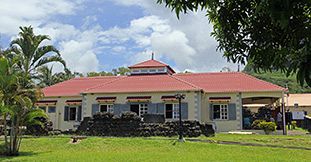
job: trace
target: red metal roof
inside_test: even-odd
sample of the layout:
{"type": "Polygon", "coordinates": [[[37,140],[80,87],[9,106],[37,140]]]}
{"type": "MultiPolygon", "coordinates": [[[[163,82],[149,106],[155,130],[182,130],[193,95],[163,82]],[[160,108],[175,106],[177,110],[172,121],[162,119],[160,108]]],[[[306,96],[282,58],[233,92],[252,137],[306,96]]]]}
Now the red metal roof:
{"type": "Polygon", "coordinates": [[[166,67],[170,65],[168,65],[163,63],[156,60],[149,60],[142,62],[128,67],[131,68],[141,68],[156,67],[166,67]]]}
{"type": "Polygon", "coordinates": [[[119,77],[111,76],[106,76],[104,77],[90,77],[76,78],[66,81],[59,83],[49,87],[47,87],[42,90],[44,94],[46,97],[61,96],[80,96],[80,93],[89,88],[103,84],[108,83],[118,78],[119,77]]]}
{"type": "Polygon", "coordinates": [[[169,65],[163,63],[156,60],[150,59],[152,60],[148,60],[134,65],[127,67],[131,69],[134,68],[152,68],[167,67],[172,73],[176,73],[175,72],[169,65]]]}
{"type": "Polygon", "coordinates": [[[216,92],[247,92],[270,91],[280,91],[285,90],[284,88],[240,72],[221,72],[217,73],[196,73],[178,74],[170,75],[166,74],[156,75],[141,75],[110,77],[112,76],[102,77],[76,78],[42,89],[46,97],[53,96],[80,96],[80,93],[113,93],[144,92],[158,92],[195,91],[216,92]]]}
{"type": "Polygon", "coordinates": [[[202,88],[205,92],[245,92],[268,91],[280,91],[285,90],[284,88],[276,85],[256,78],[247,74],[240,72],[219,72],[215,73],[195,73],[177,74],[173,75],[176,77],[186,81],[195,85],[202,88]]]}
{"type": "Polygon", "coordinates": [[[173,76],[166,74],[162,74],[164,75],[142,75],[126,76],[114,81],[109,84],[104,85],[91,88],[85,91],[87,93],[110,93],[131,92],[147,92],[174,91],[199,90],[200,88],[194,86],[173,76]]]}

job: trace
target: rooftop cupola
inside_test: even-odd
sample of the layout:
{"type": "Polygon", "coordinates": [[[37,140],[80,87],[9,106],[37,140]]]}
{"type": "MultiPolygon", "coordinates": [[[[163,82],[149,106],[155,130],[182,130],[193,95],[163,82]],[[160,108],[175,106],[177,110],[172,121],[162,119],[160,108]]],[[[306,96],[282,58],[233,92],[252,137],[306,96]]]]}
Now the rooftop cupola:
{"type": "Polygon", "coordinates": [[[168,65],[163,63],[156,60],[155,61],[152,54],[152,58],[149,60],[127,67],[131,70],[131,75],[142,75],[151,74],[168,74],[170,75],[175,73],[175,71],[168,65]]]}

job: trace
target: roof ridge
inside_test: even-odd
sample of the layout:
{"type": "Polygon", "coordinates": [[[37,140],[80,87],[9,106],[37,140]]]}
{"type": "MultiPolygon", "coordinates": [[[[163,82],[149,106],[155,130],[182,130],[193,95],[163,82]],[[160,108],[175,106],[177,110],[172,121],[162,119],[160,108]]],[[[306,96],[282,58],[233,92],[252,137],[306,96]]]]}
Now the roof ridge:
{"type": "Polygon", "coordinates": [[[85,89],[83,92],[86,92],[92,89],[93,89],[107,85],[112,83],[118,80],[119,80],[129,77],[127,76],[117,76],[119,77],[115,77],[117,78],[108,82],[105,82],[101,84],[99,84],[95,86],[85,89]]]}
{"type": "Polygon", "coordinates": [[[236,73],[241,73],[239,72],[200,72],[196,73],[180,73],[172,74],[177,76],[180,75],[193,75],[208,74],[224,74],[224,73],[228,74],[233,73],[231,74],[236,73]]]}
{"type": "Polygon", "coordinates": [[[151,61],[158,63],[164,66],[170,66],[168,64],[161,62],[157,60],[148,60],[138,63],[135,64],[128,67],[133,67],[138,66],[151,61]]]}
{"type": "Polygon", "coordinates": [[[169,77],[174,78],[174,79],[189,85],[193,87],[194,88],[196,88],[200,90],[202,90],[204,89],[200,87],[191,83],[184,80],[180,78],[178,78],[172,75],[168,75],[169,77]]]}
{"type": "Polygon", "coordinates": [[[97,79],[110,78],[116,78],[119,76],[94,76],[90,77],[81,77],[71,78],[74,80],[78,80],[91,79],[97,79]]]}
{"type": "Polygon", "coordinates": [[[286,88],[280,86],[267,81],[265,81],[261,79],[255,77],[251,75],[247,74],[243,72],[236,72],[243,75],[249,78],[251,78],[259,81],[263,83],[267,83],[277,88],[281,88],[282,90],[286,90],[286,88]]]}

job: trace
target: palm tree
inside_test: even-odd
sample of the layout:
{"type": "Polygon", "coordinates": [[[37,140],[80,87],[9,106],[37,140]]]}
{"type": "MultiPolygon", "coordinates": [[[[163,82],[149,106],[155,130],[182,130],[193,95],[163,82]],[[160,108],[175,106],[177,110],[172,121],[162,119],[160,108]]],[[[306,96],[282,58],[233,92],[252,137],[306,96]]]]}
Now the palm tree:
{"type": "Polygon", "coordinates": [[[33,104],[33,100],[28,96],[35,96],[37,92],[32,89],[26,89],[19,83],[21,82],[25,83],[25,79],[23,74],[18,67],[19,60],[15,58],[10,59],[0,56],[0,110],[4,125],[3,129],[5,141],[5,150],[7,155],[18,155],[19,148],[21,143],[23,127],[26,125],[36,124],[40,124],[36,118],[41,117],[47,117],[43,111],[39,109],[32,108],[33,104]],[[10,132],[9,134],[6,128],[9,128],[10,132]],[[8,124],[7,120],[11,121],[8,124]]]}
{"type": "Polygon", "coordinates": [[[19,33],[19,37],[12,41],[11,44],[11,50],[13,54],[18,56],[20,62],[18,63],[18,67],[24,72],[25,76],[29,77],[33,77],[35,75],[35,71],[42,66],[52,62],[58,62],[64,65],[65,66],[66,65],[59,52],[54,46],[50,45],[41,45],[43,41],[47,40],[51,40],[50,39],[47,35],[35,35],[31,26],[27,27],[20,27],[21,32],[19,33]]]}
{"type": "Polygon", "coordinates": [[[45,87],[50,86],[56,83],[56,77],[52,72],[53,66],[50,67],[50,68],[46,66],[41,66],[43,67],[38,68],[37,72],[39,73],[34,77],[39,81],[38,85],[41,87],[45,87]]]}

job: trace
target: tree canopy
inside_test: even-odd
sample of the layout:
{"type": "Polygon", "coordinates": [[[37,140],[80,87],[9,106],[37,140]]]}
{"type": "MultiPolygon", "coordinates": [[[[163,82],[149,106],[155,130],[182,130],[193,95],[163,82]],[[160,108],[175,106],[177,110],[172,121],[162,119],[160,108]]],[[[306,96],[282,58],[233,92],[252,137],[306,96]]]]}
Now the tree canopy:
{"type": "Polygon", "coordinates": [[[110,72],[103,71],[99,72],[91,72],[87,73],[87,77],[102,76],[114,76],[121,75],[125,75],[131,71],[128,68],[124,67],[120,67],[116,69],[112,69],[112,71],[110,72]]]}
{"type": "Polygon", "coordinates": [[[208,17],[213,26],[213,31],[211,34],[218,42],[218,50],[224,51],[224,56],[231,62],[244,64],[248,62],[254,63],[254,68],[268,71],[272,69],[284,72],[288,75],[295,74],[301,86],[306,82],[310,87],[311,85],[311,20],[311,0],[273,0],[269,1],[255,0],[177,0],[158,0],[157,3],[165,3],[167,7],[171,8],[179,17],[180,13],[186,13],[190,11],[205,10],[208,17]]]}

